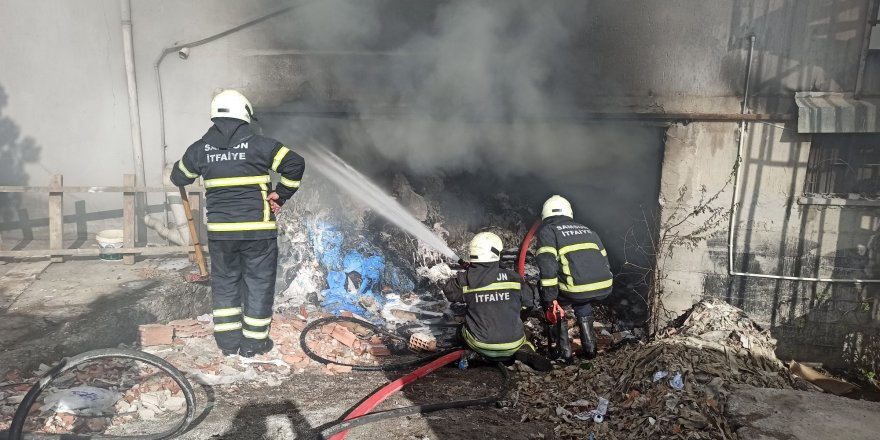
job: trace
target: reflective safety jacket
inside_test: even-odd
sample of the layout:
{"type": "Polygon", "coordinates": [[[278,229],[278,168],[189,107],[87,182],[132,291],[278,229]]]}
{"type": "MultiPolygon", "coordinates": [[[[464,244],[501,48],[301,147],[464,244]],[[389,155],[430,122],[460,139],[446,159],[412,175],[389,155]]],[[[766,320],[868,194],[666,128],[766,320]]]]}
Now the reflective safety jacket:
{"type": "Polygon", "coordinates": [[[175,163],[171,175],[173,185],[182,186],[192,184],[199,175],[203,177],[206,190],[206,198],[208,238],[212,240],[250,240],[275,238],[277,234],[275,218],[266,199],[271,185],[270,171],[280,174],[280,181],[274,190],[279,196],[278,203],[282,204],[298,190],[304,170],[304,159],[275,140],[255,134],[246,122],[230,118],[213,118],[214,124],[202,138],[188,147],[181,160],[175,163]]]}
{"type": "Polygon", "coordinates": [[[558,296],[574,302],[597,299],[603,299],[610,294],[613,282],[606,251],[598,235],[587,227],[575,222],[566,216],[553,216],[544,220],[537,234],[537,262],[540,270],[541,302],[546,309],[558,296]]]}
{"type": "Polygon", "coordinates": [[[492,263],[475,263],[466,271],[460,272],[446,284],[443,290],[447,299],[452,302],[463,302],[467,304],[466,320],[462,330],[462,336],[469,347],[489,358],[511,357],[526,341],[520,312],[523,307],[533,307],[533,297],[531,288],[523,282],[519,275],[515,272],[499,268],[498,262],[492,263]]]}

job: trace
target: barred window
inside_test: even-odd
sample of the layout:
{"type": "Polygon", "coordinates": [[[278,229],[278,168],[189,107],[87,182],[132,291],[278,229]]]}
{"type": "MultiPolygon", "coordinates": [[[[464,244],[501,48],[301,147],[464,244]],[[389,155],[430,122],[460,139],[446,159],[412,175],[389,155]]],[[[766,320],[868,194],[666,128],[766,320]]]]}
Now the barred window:
{"type": "Polygon", "coordinates": [[[858,194],[870,198],[880,198],[880,135],[872,134],[836,134],[832,135],[813,135],[811,145],[804,191],[805,195],[821,195],[835,197],[846,197],[850,194],[858,194]]]}

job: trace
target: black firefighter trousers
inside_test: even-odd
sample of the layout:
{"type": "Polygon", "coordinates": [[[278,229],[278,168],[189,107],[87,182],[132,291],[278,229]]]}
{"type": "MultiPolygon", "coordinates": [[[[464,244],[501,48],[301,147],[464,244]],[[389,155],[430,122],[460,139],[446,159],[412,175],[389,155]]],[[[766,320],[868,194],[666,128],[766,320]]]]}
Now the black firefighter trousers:
{"type": "Polygon", "coordinates": [[[278,254],[277,242],[274,238],[255,240],[209,240],[213,302],[214,337],[219,348],[230,351],[245,350],[260,350],[269,339],[269,328],[271,323],[278,254]]]}

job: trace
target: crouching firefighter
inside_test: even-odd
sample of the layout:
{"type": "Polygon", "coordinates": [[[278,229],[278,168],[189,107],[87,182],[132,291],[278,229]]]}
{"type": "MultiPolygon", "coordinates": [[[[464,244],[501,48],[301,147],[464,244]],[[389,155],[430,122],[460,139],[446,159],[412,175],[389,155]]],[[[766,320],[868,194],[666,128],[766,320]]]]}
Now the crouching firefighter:
{"type": "MultiPolygon", "coordinates": [[[[584,354],[587,358],[595,357],[597,337],[593,329],[593,303],[607,298],[612,290],[613,278],[610,269],[606,251],[598,235],[586,226],[573,221],[573,213],[570,203],[563,197],[554,195],[544,203],[542,211],[542,223],[537,233],[538,247],[536,259],[540,270],[540,299],[548,320],[553,324],[564,318],[561,306],[571,305],[578,323],[584,354]]],[[[558,349],[556,355],[567,360],[572,356],[567,334],[557,334],[550,332],[560,339],[555,341],[558,349]]]]}
{"type": "Polygon", "coordinates": [[[466,270],[460,272],[447,283],[443,290],[446,297],[450,302],[464,302],[467,306],[465,322],[460,331],[461,337],[469,348],[491,361],[502,361],[516,359],[540,371],[549,371],[552,367],[550,361],[536,354],[533,347],[526,339],[520,315],[521,309],[534,307],[534,296],[531,289],[517,273],[498,267],[503,243],[495,233],[481,232],[473,238],[469,247],[470,262],[466,265],[466,270]]]}
{"type": "Polygon", "coordinates": [[[211,264],[214,332],[216,342],[224,355],[239,354],[247,358],[270,351],[273,345],[269,335],[272,313],[277,265],[276,215],[280,208],[299,188],[304,169],[304,159],[277,141],[257,134],[251,129],[250,122],[254,118],[251,104],[242,94],[234,90],[224,90],[215,96],[211,103],[211,119],[214,124],[203,137],[191,145],[172,169],[171,180],[175,186],[191,185],[198,176],[205,178],[208,240],[211,264]],[[278,173],[281,179],[273,191],[269,171],[278,173]]]}

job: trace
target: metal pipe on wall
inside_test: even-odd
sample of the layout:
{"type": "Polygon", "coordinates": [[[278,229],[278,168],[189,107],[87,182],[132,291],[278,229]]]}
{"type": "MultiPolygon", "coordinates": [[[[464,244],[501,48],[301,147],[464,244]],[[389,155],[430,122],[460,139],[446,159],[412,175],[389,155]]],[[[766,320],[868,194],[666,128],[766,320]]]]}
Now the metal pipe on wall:
{"type": "Polygon", "coordinates": [[[288,6],[225,30],[202,39],[186,43],[173,45],[162,50],[154,65],[157,92],[160,132],[160,143],[163,171],[167,164],[166,149],[167,149],[164,106],[164,102],[160,67],[166,56],[172,53],[177,52],[181,59],[187,59],[191,48],[200,46],[216,40],[286,12],[294,8],[293,6],[288,6]]]}
{"type": "Polygon", "coordinates": [[[131,14],[131,5],[130,0],[120,0],[121,18],[125,67],[127,84],[133,155],[135,173],[138,185],[146,185],[145,178],[145,171],[139,112],[138,96],[134,61],[131,14]]]}
{"type": "MultiPolygon", "coordinates": [[[[744,118],[740,123],[740,130],[734,174],[732,203],[729,211],[730,215],[728,234],[728,275],[730,276],[796,281],[834,283],[880,283],[878,279],[844,279],[809,277],[801,277],[777,275],[773,275],[734,271],[734,256],[736,221],[736,215],[739,203],[739,187],[741,183],[741,177],[740,170],[743,162],[742,158],[746,134],[748,127],[747,122],[744,118]]],[[[741,110],[742,115],[747,113],[748,103],[755,39],[753,34],[749,39],[749,47],[744,92],[741,110]]]]}
{"type": "Polygon", "coordinates": [[[880,0],[868,0],[866,7],[866,21],[861,49],[854,94],[855,99],[859,99],[862,93],[868,53],[869,53],[872,30],[878,18],[878,13],[880,13],[880,0]]]}

